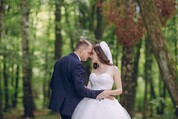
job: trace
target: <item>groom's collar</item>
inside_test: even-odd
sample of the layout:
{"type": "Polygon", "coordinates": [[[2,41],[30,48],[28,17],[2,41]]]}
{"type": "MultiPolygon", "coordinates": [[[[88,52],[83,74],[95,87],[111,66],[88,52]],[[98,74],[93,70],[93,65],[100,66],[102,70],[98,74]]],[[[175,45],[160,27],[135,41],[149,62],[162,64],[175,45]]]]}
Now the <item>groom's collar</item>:
{"type": "Polygon", "coordinates": [[[81,59],[77,53],[73,52],[78,58],[80,62],[81,60],[81,59]]]}

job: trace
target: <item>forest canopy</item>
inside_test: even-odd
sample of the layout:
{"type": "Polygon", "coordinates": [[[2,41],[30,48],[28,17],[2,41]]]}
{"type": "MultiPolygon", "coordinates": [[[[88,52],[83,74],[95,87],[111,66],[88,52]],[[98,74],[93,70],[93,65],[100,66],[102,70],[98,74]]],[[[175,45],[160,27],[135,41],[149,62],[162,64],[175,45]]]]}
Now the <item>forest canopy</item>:
{"type": "MultiPolygon", "coordinates": [[[[173,119],[178,117],[178,53],[177,32],[178,28],[177,9],[177,0],[94,0],[6,0],[0,0],[0,118],[9,119],[13,117],[17,118],[22,117],[51,118],[58,118],[58,114],[52,114],[48,108],[51,92],[49,85],[55,62],[60,58],[74,51],[77,41],[81,38],[88,38],[93,44],[102,41],[107,42],[111,50],[114,64],[117,66],[121,74],[123,89],[122,94],[115,97],[134,119],[158,118],[163,119],[173,119]]],[[[92,69],[91,59],[86,62],[83,62],[86,70],[86,85],[88,82],[89,75],[92,69]]],[[[113,89],[116,88],[114,84],[113,89]]]]}

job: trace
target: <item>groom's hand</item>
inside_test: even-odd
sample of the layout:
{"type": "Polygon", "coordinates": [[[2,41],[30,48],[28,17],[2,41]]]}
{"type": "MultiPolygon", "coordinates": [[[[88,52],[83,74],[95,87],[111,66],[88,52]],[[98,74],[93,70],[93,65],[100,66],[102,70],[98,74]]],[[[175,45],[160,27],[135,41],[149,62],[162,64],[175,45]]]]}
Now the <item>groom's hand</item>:
{"type": "Polygon", "coordinates": [[[110,96],[110,91],[112,90],[105,90],[99,94],[96,98],[97,99],[102,99],[106,98],[110,96]]]}

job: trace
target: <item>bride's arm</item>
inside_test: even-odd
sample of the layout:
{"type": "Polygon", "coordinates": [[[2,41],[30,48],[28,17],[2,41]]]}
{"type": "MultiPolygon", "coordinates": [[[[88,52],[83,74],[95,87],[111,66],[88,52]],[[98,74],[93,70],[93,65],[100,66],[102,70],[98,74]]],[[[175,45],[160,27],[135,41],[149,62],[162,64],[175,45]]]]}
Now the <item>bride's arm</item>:
{"type": "Polygon", "coordinates": [[[110,95],[114,96],[119,95],[122,93],[122,85],[120,73],[117,67],[113,67],[113,71],[114,73],[113,77],[116,87],[116,89],[115,90],[111,90],[110,93],[110,95]]]}
{"type": "Polygon", "coordinates": [[[113,70],[113,79],[116,85],[116,89],[114,90],[106,90],[104,91],[100,94],[98,94],[102,96],[100,97],[106,98],[113,99],[113,96],[120,95],[122,92],[122,85],[120,75],[118,68],[114,67],[113,70]]]}

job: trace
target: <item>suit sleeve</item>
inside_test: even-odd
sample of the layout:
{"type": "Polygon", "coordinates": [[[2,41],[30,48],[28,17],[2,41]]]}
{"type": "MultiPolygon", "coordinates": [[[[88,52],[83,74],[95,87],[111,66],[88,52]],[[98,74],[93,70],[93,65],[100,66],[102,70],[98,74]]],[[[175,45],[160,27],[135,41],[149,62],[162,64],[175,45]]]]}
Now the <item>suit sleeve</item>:
{"type": "Polygon", "coordinates": [[[82,97],[86,97],[96,99],[97,95],[101,93],[103,90],[91,90],[87,88],[86,89],[84,82],[85,72],[84,68],[82,64],[80,64],[76,65],[73,69],[72,74],[72,78],[74,86],[75,89],[78,95],[82,97]]]}
{"type": "Polygon", "coordinates": [[[54,70],[51,78],[50,85],[50,87],[51,91],[54,83],[54,77],[56,69],[55,70],[56,66],[56,63],[54,66],[54,70]]]}
{"type": "Polygon", "coordinates": [[[50,83],[50,89],[52,90],[53,85],[54,81],[54,74],[53,72],[52,77],[50,83]]]}

